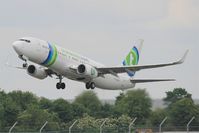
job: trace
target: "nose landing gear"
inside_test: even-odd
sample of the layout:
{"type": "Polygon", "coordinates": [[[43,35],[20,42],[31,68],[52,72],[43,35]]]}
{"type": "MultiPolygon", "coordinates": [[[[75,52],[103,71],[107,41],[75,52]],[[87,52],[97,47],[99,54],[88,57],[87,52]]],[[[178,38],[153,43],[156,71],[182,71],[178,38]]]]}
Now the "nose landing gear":
{"type": "Polygon", "coordinates": [[[65,83],[62,82],[63,77],[62,76],[58,76],[58,77],[60,81],[56,84],[56,88],[59,89],[65,89],[66,86],[65,83]]]}
{"type": "Polygon", "coordinates": [[[27,61],[24,62],[26,63],[23,63],[22,67],[25,68],[29,67],[28,66],[27,61]]]}
{"type": "Polygon", "coordinates": [[[26,57],[23,55],[19,55],[19,58],[24,61],[23,65],[22,66],[23,68],[27,68],[28,66],[27,59],[28,61],[27,57],[26,57]]]}

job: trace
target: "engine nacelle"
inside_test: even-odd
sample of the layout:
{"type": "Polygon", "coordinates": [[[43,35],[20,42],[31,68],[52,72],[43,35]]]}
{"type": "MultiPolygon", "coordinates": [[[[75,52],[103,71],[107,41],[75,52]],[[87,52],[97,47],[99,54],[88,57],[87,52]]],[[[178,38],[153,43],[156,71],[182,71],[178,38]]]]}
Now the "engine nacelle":
{"type": "Polygon", "coordinates": [[[98,76],[98,71],[96,70],[97,69],[87,64],[82,64],[80,65],[79,65],[77,69],[77,73],[82,75],[94,78],[98,76]]]}
{"type": "Polygon", "coordinates": [[[27,69],[27,72],[29,75],[39,79],[44,79],[48,76],[45,70],[41,68],[37,67],[33,65],[29,65],[27,69]]]}

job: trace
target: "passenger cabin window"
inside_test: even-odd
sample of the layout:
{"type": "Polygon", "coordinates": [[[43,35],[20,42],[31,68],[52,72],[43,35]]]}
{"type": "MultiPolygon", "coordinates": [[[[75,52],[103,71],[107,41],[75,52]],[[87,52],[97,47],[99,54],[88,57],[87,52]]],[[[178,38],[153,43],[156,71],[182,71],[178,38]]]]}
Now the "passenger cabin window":
{"type": "Polygon", "coordinates": [[[18,40],[23,41],[29,43],[32,41],[25,39],[20,39],[18,40]]]}

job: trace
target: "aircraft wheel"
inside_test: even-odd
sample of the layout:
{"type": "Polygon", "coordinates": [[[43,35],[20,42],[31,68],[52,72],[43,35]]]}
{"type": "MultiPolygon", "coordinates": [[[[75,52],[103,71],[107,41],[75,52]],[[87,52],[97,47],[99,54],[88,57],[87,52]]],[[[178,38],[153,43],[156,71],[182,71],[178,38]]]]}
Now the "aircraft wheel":
{"type": "Polygon", "coordinates": [[[60,89],[61,88],[61,84],[59,83],[57,83],[56,86],[57,89],[60,89]]]}
{"type": "Polygon", "coordinates": [[[60,85],[62,89],[65,89],[66,86],[65,83],[61,83],[61,85],[60,85]]]}
{"type": "Polygon", "coordinates": [[[94,82],[93,81],[90,85],[91,90],[92,89],[96,89],[94,88],[96,87],[94,82]]]}
{"type": "Polygon", "coordinates": [[[86,89],[90,89],[90,83],[88,83],[90,82],[86,83],[86,89]]]}

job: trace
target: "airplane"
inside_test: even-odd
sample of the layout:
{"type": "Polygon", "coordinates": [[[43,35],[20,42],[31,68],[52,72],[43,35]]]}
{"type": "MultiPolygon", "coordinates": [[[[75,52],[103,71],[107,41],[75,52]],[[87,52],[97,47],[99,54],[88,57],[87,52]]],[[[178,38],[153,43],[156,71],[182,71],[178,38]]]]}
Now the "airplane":
{"type": "Polygon", "coordinates": [[[140,57],[141,48],[143,43],[143,39],[139,41],[138,46],[133,46],[122,63],[122,66],[114,66],[108,67],[95,61],[81,55],[56,45],[47,41],[31,37],[23,37],[14,42],[12,45],[19,58],[24,61],[21,67],[15,67],[17,68],[26,70],[29,75],[35,78],[40,79],[44,79],[48,77],[55,77],[52,75],[55,75],[59,81],[56,85],[56,89],[65,89],[66,85],[62,81],[64,77],[73,80],[85,83],[86,89],[91,89],[98,88],[110,90],[124,90],[134,88],[136,83],[154,82],[167,81],[176,81],[173,79],[135,79],[133,78],[136,72],[145,69],[149,69],[162,67],[175,65],[182,64],[187,56],[188,50],[185,53],[182,58],[178,61],[163,64],[143,65],[138,65],[140,57]],[[29,61],[31,63],[29,66],[29,61]]]}

